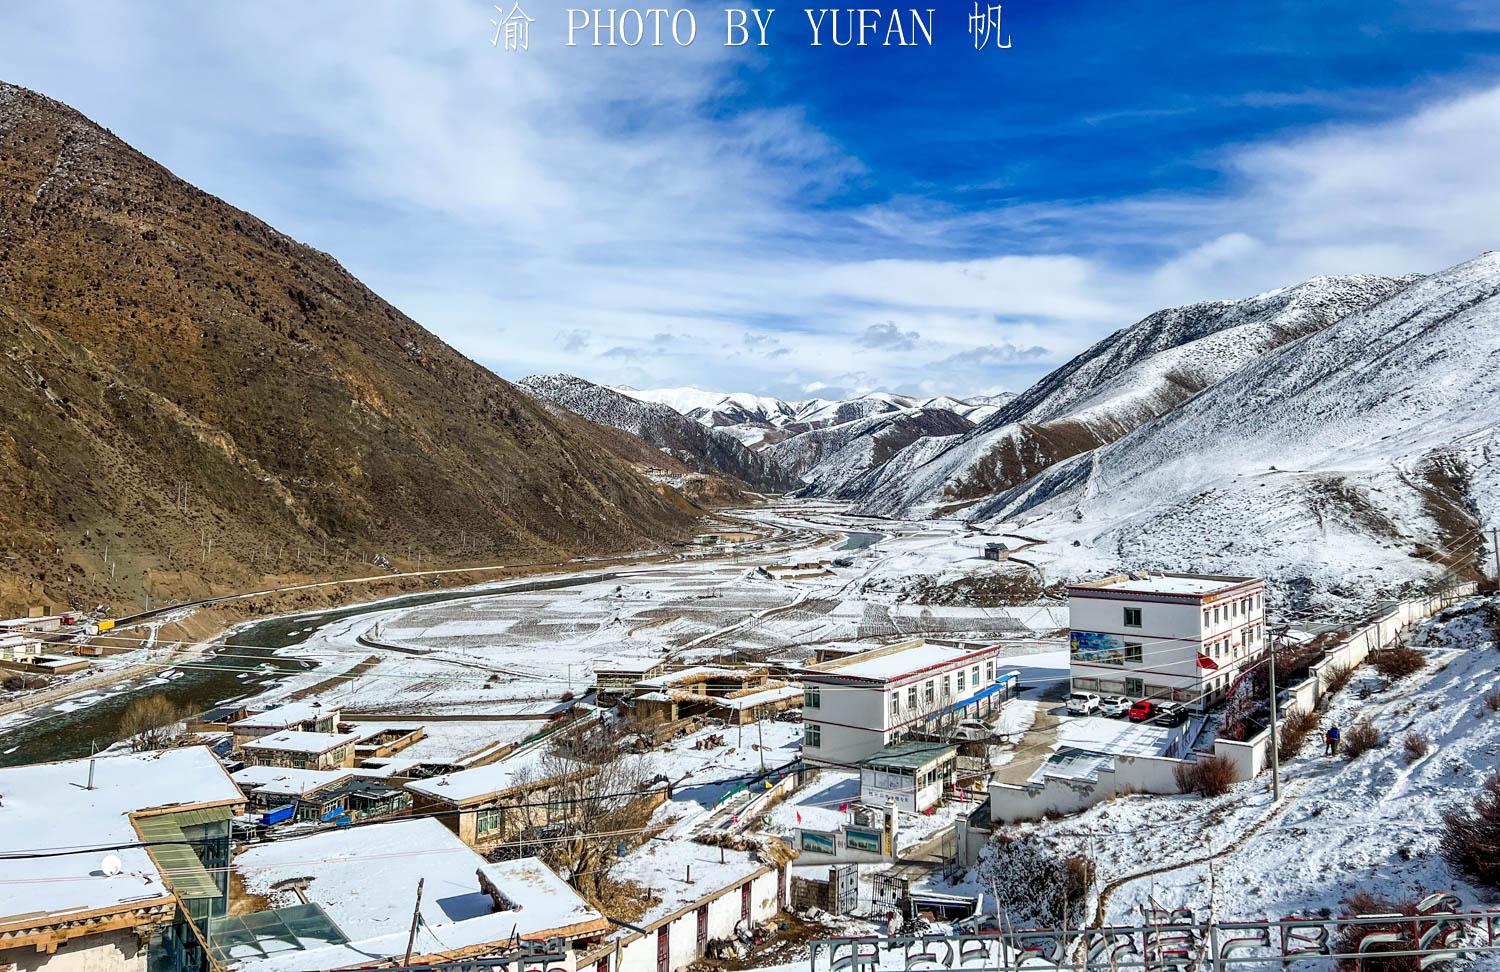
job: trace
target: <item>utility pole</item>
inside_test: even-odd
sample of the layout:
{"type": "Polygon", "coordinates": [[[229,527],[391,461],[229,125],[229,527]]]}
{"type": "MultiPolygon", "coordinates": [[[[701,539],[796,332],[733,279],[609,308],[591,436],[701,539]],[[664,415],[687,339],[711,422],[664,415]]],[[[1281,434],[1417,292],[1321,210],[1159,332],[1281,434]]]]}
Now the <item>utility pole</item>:
{"type": "Polygon", "coordinates": [[[1269,678],[1270,740],[1270,750],[1273,779],[1273,801],[1279,801],[1280,795],[1279,764],[1279,747],[1277,719],[1276,658],[1276,647],[1273,643],[1270,657],[1269,678]]]}
{"type": "Polygon", "coordinates": [[[409,966],[419,921],[420,905],[425,878],[420,878],[417,887],[416,898],[409,935],[402,966],[409,966]]]}

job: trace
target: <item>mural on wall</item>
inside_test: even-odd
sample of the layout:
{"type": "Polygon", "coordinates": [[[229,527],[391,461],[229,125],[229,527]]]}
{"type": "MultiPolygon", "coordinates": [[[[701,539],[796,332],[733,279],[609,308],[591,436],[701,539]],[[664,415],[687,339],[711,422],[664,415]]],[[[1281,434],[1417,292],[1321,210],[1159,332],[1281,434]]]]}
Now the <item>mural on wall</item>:
{"type": "Polygon", "coordinates": [[[1124,661],[1125,644],[1121,636],[1109,633],[1082,631],[1071,631],[1070,642],[1070,657],[1075,661],[1103,664],[1123,665],[1124,661]]]}
{"type": "Polygon", "coordinates": [[[800,848],[803,852],[819,853],[829,855],[835,854],[836,850],[835,837],[831,834],[823,834],[801,831],[800,848]]]}

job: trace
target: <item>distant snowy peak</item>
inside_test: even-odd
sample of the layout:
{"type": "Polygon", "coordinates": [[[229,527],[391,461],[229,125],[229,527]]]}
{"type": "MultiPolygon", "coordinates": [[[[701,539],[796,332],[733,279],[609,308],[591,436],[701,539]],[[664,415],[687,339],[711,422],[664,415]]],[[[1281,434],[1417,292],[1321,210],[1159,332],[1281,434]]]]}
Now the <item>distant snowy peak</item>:
{"type": "Polygon", "coordinates": [[[758,490],[780,490],[797,485],[795,480],[769,459],[748,448],[739,438],[702,425],[664,404],[640,398],[566,374],[532,375],[517,383],[520,388],[539,399],[572,412],[596,424],[619,429],[636,436],[698,471],[732,477],[758,490]]]}

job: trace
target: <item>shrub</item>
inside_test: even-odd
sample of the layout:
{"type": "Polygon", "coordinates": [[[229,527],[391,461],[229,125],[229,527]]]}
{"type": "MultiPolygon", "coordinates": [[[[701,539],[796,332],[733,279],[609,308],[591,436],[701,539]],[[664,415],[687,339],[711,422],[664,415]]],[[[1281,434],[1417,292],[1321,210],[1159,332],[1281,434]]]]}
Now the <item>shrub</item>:
{"type": "Polygon", "coordinates": [[[128,740],[132,749],[139,752],[166,748],[183,734],[181,723],[184,715],[173,702],[165,696],[159,694],[132,701],[122,715],[119,727],[120,736],[128,740]]]}
{"type": "Polygon", "coordinates": [[[1362,720],[1342,733],[1341,744],[1351,759],[1356,758],[1365,753],[1382,745],[1383,740],[1378,730],[1367,720],[1362,720]]]}
{"type": "Polygon", "coordinates": [[[1319,721],[1317,714],[1312,709],[1304,709],[1299,706],[1292,706],[1286,710],[1279,736],[1279,745],[1282,755],[1294,755],[1300,751],[1311,734],[1317,729],[1319,721]]]}
{"type": "Polygon", "coordinates": [[[1431,748],[1430,740],[1423,734],[1416,732],[1411,732],[1403,739],[1403,750],[1406,761],[1412,763],[1427,755],[1431,748]]]}
{"type": "Polygon", "coordinates": [[[1485,696],[1484,701],[1486,707],[1491,711],[1500,712],[1500,691],[1496,691],[1485,696]]]}
{"type": "MultiPolygon", "coordinates": [[[[1335,949],[1338,953],[1349,954],[1360,953],[1360,943],[1367,935],[1394,932],[1402,936],[1400,941],[1375,945],[1365,950],[1362,957],[1340,959],[1337,968],[1342,972],[1420,972],[1421,966],[1419,956],[1379,957],[1382,952],[1418,950],[1414,927],[1412,923],[1392,922],[1393,923],[1342,924],[1339,928],[1335,949]]],[[[1379,897],[1366,891],[1359,891],[1343,900],[1348,912],[1352,916],[1417,915],[1417,902],[1412,900],[1395,901],[1379,897]]]]}
{"type": "Polygon", "coordinates": [[[1377,670],[1388,679],[1395,680],[1414,674],[1425,667],[1426,661],[1421,652],[1409,645],[1398,645],[1391,648],[1375,652],[1372,656],[1372,661],[1377,670]]]}
{"type": "Polygon", "coordinates": [[[1451,812],[1444,815],[1444,829],[1439,842],[1440,852],[1451,866],[1492,887],[1500,887],[1500,773],[1487,778],[1469,812],[1451,812]]]}
{"type": "Polygon", "coordinates": [[[1018,833],[997,833],[983,850],[978,872],[981,886],[1003,889],[1011,919],[1018,926],[1051,928],[1080,926],[1085,920],[1089,895],[1094,882],[1095,868],[1093,860],[1084,854],[1066,852],[1051,841],[1035,833],[1023,831],[1018,833]]]}
{"type": "Polygon", "coordinates": [[[1233,764],[1229,760],[1214,756],[1204,756],[1192,761],[1180,763],[1173,771],[1180,791],[1184,793],[1196,793],[1206,797],[1222,796],[1236,780],[1233,764]]]}
{"type": "Polygon", "coordinates": [[[1354,672],[1354,666],[1344,663],[1331,665],[1323,671],[1323,690],[1325,694],[1335,694],[1342,691],[1352,679],[1354,672]]]}

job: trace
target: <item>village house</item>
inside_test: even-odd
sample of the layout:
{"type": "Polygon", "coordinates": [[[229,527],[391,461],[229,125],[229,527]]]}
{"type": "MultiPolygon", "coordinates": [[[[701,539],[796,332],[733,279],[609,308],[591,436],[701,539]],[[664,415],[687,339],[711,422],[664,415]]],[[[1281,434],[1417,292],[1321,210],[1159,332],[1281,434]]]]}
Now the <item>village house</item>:
{"type": "Polygon", "coordinates": [[[757,568],[758,573],[768,579],[781,581],[810,579],[835,575],[830,566],[831,561],[827,560],[814,561],[777,565],[764,565],[757,568]]]}
{"type": "Polygon", "coordinates": [[[426,779],[406,782],[405,788],[414,795],[413,814],[420,816],[434,816],[470,846],[484,850],[549,823],[567,818],[569,801],[575,801],[584,793],[584,784],[597,770],[588,764],[546,759],[542,744],[533,744],[494,763],[426,779]]]}
{"type": "Polygon", "coordinates": [[[1233,681],[1264,654],[1267,644],[1264,622],[1264,579],[1251,577],[1137,572],[1069,586],[1070,672],[1072,691],[1178,702],[1202,709],[1222,700],[1233,681]]]}
{"type": "Polygon", "coordinates": [[[664,657],[620,657],[596,660],[592,666],[596,681],[596,699],[600,705],[609,706],[630,695],[635,684],[666,672],[668,663],[664,657]]]}
{"type": "Polygon", "coordinates": [[[284,767],[298,769],[327,769],[352,766],[356,756],[355,745],[361,737],[356,733],[332,733],[295,730],[282,730],[249,741],[239,748],[247,765],[284,767]]]}
{"type": "Polygon", "coordinates": [[[795,706],[801,699],[801,688],[770,680],[765,667],[730,668],[710,666],[697,666],[640,680],[633,684],[631,701],[637,722],[643,726],[669,725],[684,719],[712,716],[733,724],[750,724],[765,716],[795,706]]]}
{"type": "Polygon", "coordinates": [[[789,862],[795,855],[778,841],[768,840],[766,849],[756,852],[716,848],[686,840],[649,843],[620,861],[610,870],[610,878],[644,887],[655,901],[629,928],[618,929],[593,952],[580,955],[577,968],[589,972],[676,972],[704,958],[710,942],[731,938],[771,919],[787,905],[789,862]]]}
{"type": "Polygon", "coordinates": [[[241,746],[250,740],[289,730],[318,733],[332,733],[337,731],[341,709],[337,706],[325,706],[316,701],[312,702],[289,702],[252,713],[243,714],[227,725],[233,735],[235,746],[241,746]]]}
{"type": "Polygon", "coordinates": [[[596,951],[612,925],[541,861],[531,857],[490,864],[436,820],[414,818],[253,846],[236,857],[233,866],[248,892],[269,898],[275,908],[224,919],[214,937],[216,958],[239,972],[299,972],[400,963],[410,944],[413,965],[517,954],[527,948],[555,948],[562,958],[546,962],[547,969],[574,972],[577,953],[596,951]],[[418,911],[415,938],[409,940],[413,905],[418,911]],[[372,876],[370,861],[378,861],[378,873],[372,876]]]}
{"type": "Polygon", "coordinates": [[[201,948],[191,920],[203,926],[227,910],[231,818],[243,812],[244,797],[206,747],[187,747],[162,752],[101,757],[0,768],[0,829],[8,853],[59,845],[60,827],[77,836],[71,842],[119,849],[0,860],[0,968],[45,972],[86,969],[92,972],[141,972],[148,968],[196,967],[201,948]]]}
{"type": "Polygon", "coordinates": [[[804,733],[803,760],[811,765],[857,767],[859,762],[915,732],[930,733],[967,718],[981,718],[994,712],[1017,691],[1019,677],[1000,668],[1001,646],[930,642],[918,639],[829,660],[802,668],[804,733]]]}
{"type": "Polygon", "coordinates": [[[891,806],[914,813],[921,813],[934,806],[949,792],[956,778],[958,747],[954,745],[909,741],[887,747],[860,762],[860,802],[874,806],[891,806]]]}
{"type": "Polygon", "coordinates": [[[237,772],[232,777],[245,794],[249,808],[263,812],[262,824],[298,821],[345,823],[400,815],[409,811],[413,803],[411,794],[389,781],[381,779],[378,771],[312,770],[253,765],[237,772]]]}

